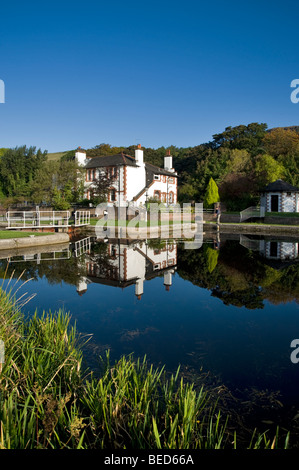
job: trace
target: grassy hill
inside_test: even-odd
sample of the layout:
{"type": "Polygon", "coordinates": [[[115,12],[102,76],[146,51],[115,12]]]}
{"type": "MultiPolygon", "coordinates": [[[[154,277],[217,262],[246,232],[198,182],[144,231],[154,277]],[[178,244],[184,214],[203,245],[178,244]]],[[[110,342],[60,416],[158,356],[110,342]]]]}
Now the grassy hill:
{"type": "Polygon", "coordinates": [[[63,152],[58,152],[52,153],[48,153],[47,157],[48,161],[58,161],[67,153],[69,152],[67,151],[63,152]]]}

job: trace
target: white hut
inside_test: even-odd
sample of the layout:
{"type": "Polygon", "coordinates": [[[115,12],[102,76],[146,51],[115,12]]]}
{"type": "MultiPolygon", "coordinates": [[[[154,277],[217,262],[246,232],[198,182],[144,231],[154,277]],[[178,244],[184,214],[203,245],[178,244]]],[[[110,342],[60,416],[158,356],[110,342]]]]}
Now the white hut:
{"type": "Polygon", "coordinates": [[[280,179],[276,181],[269,184],[264,188],[260,191],[261,193],[260,203],[261,207],[265,207],[265,212],[299,212],[299,188],[295,187],[290,184],[280,179]]]}

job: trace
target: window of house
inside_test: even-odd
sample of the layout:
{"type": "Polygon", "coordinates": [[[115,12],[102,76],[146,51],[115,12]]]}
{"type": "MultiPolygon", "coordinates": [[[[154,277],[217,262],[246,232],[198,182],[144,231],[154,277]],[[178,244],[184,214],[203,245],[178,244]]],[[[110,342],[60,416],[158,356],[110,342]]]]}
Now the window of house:
{"type": "Polygon", "coordinates": [[[107,170],[107,176],[110,178],[116,178],[117,174],[117,170],[116,167],[109,167],[107,170]]]}
{"type": "Polygon", "coordinates": [[[158,175],[154,175],[154,180],[160,180],[160,176],[158,175]]]}
{"type": "Polygon", "coordinates": [[[160,199],[160,191],[156,191],[158,190],[154,191],[154,198],[161,200],[160,199]]]}
{"type": "Polygon", "coordinates": [[[116,191],[115,189],[111,189],[110,192],[110,201],[113,202],[116,200],[116,191]]]}
{"type": "Polygon", "coordinates": [[[171,203],[171,205],[174,201],[174,193],[171,191],[169,194],[169,203],[171,203]]]}

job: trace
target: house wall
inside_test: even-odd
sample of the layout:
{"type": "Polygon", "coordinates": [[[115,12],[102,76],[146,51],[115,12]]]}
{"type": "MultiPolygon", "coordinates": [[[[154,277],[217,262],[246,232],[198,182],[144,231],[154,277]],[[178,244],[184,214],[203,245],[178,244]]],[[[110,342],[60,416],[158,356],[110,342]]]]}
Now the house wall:
{"type": "Polygon", "coordinates": [[[298,243],[290,242],[284,242],[280,241],[274,242],[266,241],[261,248],[260,252],[267,258],[270,259],[276,259],[280,260],[295,259],[298,257],[298,243]],[[271,255],[271,244],[273,243],[277,243],[277,252],[276,256],[271,255]]]}
{"type": "Polygon", "coordinates": [[[177,264],[177,244],[167,244],[164,248],[158,249],[147,247],[144,243],[140,249],[144,254],[146,256],[150,259],[153,264],[153,270],[159,270],[174,266],[177,264]]]}
{"type": "MultiPolygon", "coordinates": [[[[117,177],[111,186],[116,192],[116,198],[115,203],[119,203],[119,197],[121,205],[125,204],[128,201],[132,201],[135,196],[146,187],[146,176],[145,165],[142,163],[139,167],[123,166],[117,167],[117,177]]],[[[158,179],[153,181],[148,190],[148,197],[151,198],[155,197],[155,191],[158,192],[160,201],[167,203],[167,198],[170,205],[171,204],[177,204],[177,178],[164,175],[157,175],[158,179]]],[[[85,189],[85,197],[89,199],[90,197],[90,192],[94,186],[91,176],[93,175],[93,170],[95,170],[94,175],[97,179],[102,171],[106,171],[107,167],[103,168],[91,169],[86,170],[85,189]]],[[[146,193],[144,192],[135,202],[136,206],[146,203],[146,193]]],[[[111,203],[110,199],[108,197],[108,202],[111,203]]]]}
{"type": "MultiPolygon", "coordinates": [[[[160,197],[160,201],[167,203],[167,192],[170,204],[170,200],[169,196],[171,192],[173,195],[173,200],[172,204],[177,204],[177,178],[173,177],[173,183],[168,182],[167,186],[167,180],[168,176],[162,175],[158,175],[160,180],[155,180],[150,186],[148,190],[148,198],[155,198],[155,191],[159,192],[160,197]]],[[[140,198],[136,201],[137,205],[146,203],[146,195],[147,194],[143,193],[140,198]]]]}
{"type": "Polygon", "coordinates": [[[261,205],[264,205],[266,202],[266,212],[271,212],[271,196],[274,195],[278,195],[278,212],[299,212],[298,201],[298,193],[292,192],[294,193],[280,192],[269,192],[268,194],[267,192],[265,197],[261,196],[261,205]]]}
{"type": "Polygon", "coordinates": [[[137,194],[145,187],[146,183],[146,176],[144,164],[139,167],[135,167],[127,166],[126,169],[126,180],[127,192],[126,196],[128,201],[131,201],[136,194],[137,194]]]}

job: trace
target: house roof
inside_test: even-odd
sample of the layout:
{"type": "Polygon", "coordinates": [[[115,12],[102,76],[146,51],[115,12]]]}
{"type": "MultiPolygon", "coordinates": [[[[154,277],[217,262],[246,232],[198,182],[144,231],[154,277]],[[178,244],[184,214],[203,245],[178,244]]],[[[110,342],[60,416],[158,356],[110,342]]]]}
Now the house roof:
{"type": "MultiPolygon", "coordinates": [[[[118,153],[120,154],[97,157],[90,158],[84,168],[93,168],[109,166],[118,166],[127,165],[137,167],[136,161],[134,157],[122,153],[118,153]]],[[[173,177],[177,177],[176,173],[165,170],[149,163],[145,163],[146,175],[146,183],[150,184],[153,179],[153,174],[160,174],[173,177]]]]}
{"type": "Polygon", "coordinates": [[[178,177],[177,173],[170,172],[166,170],[162,169],[151,164],[145,163],[146,173],[146,186],[141,189],[134,197],[133,200],[138,200],[140,196],[144,194],[149,187],[154,183],[154,178],[152,177],[156,174],[160,174],[173,177],[178,177]]]}
{"type": "Polygon", "coordinates": [[[276,181],[269,184],[260,191],[262,192],[299,192],[299,188],[296,187],[280,179],[276,180],[276,181]]]}
{"type": "Polygon", "coordinates": [[[176,173],[163,169],[151,164],[147,163],[145,163],[145,165],[147,176],[147,183],[150,183],[153,179],[153,175],[155,174],[159,174],[174,177],[178,177],[178,175],[176,173]]]}
{"type": "Polygon", "coordinates": [[[86,165],[85,164],[85,168],[93,168],[111,166],[116,166],[127,165],[136,167],[137,165],[135,159],[131,156],[120,153],[119,154],[97,157],[90,158],[86,165]]]}

